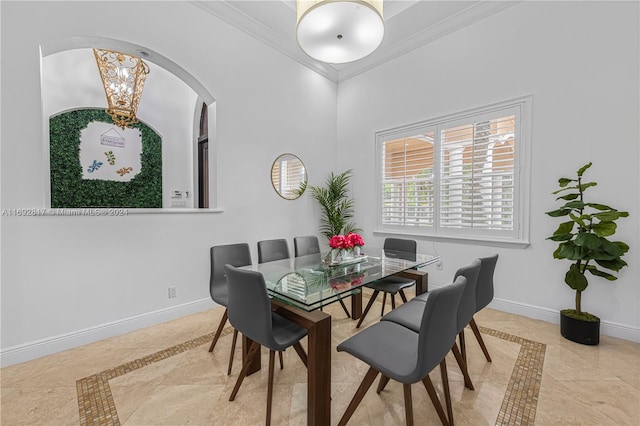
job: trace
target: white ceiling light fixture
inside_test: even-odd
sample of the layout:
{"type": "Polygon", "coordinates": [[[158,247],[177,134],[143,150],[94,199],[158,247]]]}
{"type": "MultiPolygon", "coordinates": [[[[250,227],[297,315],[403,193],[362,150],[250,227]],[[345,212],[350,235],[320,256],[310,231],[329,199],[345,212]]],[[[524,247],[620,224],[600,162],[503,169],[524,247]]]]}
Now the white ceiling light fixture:
{"type": "Polygon", "coordinates": [[[339,64],[351,62],[362,58],[372,53],[381,43],[384,33],[383,8],[383,0],[297,0],[297,28],[296,32],[298,44],[303,51],[311,57],[320,61],[333,64],[339,64]]]}

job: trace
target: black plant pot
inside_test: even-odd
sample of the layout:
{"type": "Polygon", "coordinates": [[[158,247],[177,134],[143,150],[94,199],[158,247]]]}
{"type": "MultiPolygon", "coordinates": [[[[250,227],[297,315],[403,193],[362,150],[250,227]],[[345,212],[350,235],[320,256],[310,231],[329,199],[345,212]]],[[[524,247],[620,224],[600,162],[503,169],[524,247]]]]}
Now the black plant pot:
{"type": "Polygon", "coordinates": [[[560,326],[561,330],[561,335],[567,339],[581,344],[590,345],[599,345],[600,325],[600,320],[594,321],[587,321],[571,317],[561,312],[560,326]]]}

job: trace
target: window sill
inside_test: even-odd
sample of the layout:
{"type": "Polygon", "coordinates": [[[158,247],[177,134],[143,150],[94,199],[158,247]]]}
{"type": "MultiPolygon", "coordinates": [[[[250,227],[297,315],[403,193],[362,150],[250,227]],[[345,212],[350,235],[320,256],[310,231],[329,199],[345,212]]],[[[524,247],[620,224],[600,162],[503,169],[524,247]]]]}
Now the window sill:
{"type": "Polygon", "coordinates": [[[397,235],[411,237],[424,240],[453,243],[470,244],[488,246],[511,248],[520,248],[524,249],[530,245],[530,240],[522,240],[486,237],[460,236],[450,236],[418,234],[405,232],[399,232],[379,230],[374,230],[373,235],[397,235]]]}

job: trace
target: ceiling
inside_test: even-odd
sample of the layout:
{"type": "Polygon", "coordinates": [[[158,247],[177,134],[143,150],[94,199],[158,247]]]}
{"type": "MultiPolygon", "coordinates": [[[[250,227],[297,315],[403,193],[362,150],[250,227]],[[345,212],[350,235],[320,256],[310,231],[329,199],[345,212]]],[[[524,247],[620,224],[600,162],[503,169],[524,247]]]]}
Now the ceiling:
{"type": "Polygon", "coordinates": [[[298,47],[295,36],[296,28],[296,0],[272,0],[268,1],[224,0],[215,1],[191,0],[194,5],[219,18],[335,82],[343,81],[468,25],[469,25],[524,0],[477,0],[473,1],[453,0],[445,1],[419,0],[384,0],[385,35],[380,47],[370,55],[360,60],[340,65],[322,63],[309,57],[298,47]]]}

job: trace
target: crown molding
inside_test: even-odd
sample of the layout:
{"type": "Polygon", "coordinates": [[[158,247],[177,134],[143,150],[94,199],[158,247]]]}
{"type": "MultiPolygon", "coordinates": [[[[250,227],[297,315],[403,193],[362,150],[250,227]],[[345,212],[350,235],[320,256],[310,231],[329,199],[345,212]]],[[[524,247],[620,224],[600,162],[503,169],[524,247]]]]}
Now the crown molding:
{"type": "MultiPolygon", "coordinates": [[[[336,83],[338,82],[338,70],[327,64],[314,60],[302,52],[295,41],[295,37],[285,37],[268,26],[242,11],[233,4],[237,2],[227,0],[217,1],[190,0],[191,3],[205,11],[262,42],[289,57],[295,61],[336,83]]],[[[272,2],[275,8],[281,3],[282,7],[282,13],[291,13],[292,19],[295,22],[295,11],[292,10],[282,2],[272,2]]]]}
{"type": "MultiPolygon", "coordinates": [[[[490,1],[486,0],[476,1],[463,9],[386,46],[382,46],[370,55],[360,60],[344,65],[333,65],[320,62],[309,57],[299,47],[295,39],[295,31],[290,35],[279,32],[271,24],[269,16],[252,16],[237,6],[243,3],[231,0],[210,1],[198,0],[189,0],[189,2],[234,27],[242,31],[335,83],[347,80],[458,30],[524,1],[516,0],[490,1]]],[[[396,17],[404,13],[411,13],[412,6],[422,2],[416,1],[401,2],[397,0],[389,4],[389,17],[385,19],[385,24],[391,32],[396,17]]],[[[293,2],[284,0],[269,2],[274,14],[282,14],[282,16],[290,16],[291,21],[295,23],[295,8],[293,2]]]]}

